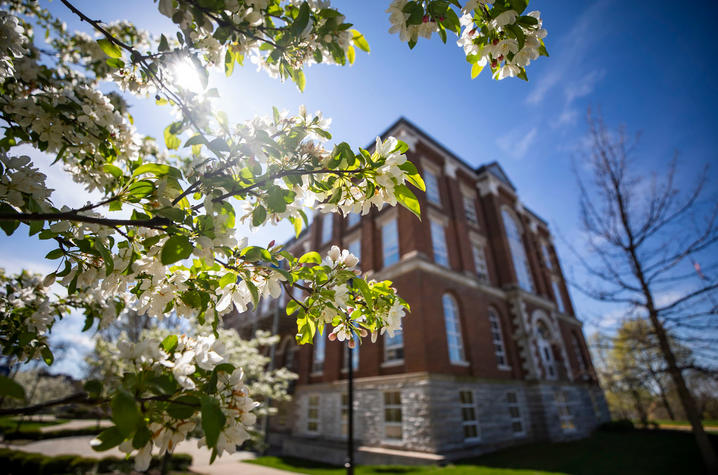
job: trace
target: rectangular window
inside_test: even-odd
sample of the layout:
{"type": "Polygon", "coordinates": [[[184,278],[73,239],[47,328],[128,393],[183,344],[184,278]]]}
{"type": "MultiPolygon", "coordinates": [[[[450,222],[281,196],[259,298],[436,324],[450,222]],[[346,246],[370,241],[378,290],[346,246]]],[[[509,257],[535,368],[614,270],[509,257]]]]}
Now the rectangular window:
{"type": "Polygon", "coordinates": [[[322,244],[328,243],[332,239],[333,229],[333,216],[331,213],[323,214],[322,225],[322,244]]]}
{"type": "Polygon", "coordinates": [[[385,438],[389,440],[403,440],[402,417],[401,392],[397,391],[384,393],[384,411],[385,433],[385,438]]]}
{"type": "Polygon", "coordinates": [[[576,429],[573,417],[570,411],[568,403],[567,396],[565,391],[555,391],[554,394],[555,402],[558,413],[560,426],[564,432],[574,431],[576,429]]]}
{"type": "Polygon", "coordinates": [[[403,361],[403,335],[401,331],[394,331],[394,336],[390,337],[387,333],[385,336],[384,343],[385,362],[398,361],[403,361]]]}
{"type": "Polygon", "coordinates": [[[312,365],[312,373],[323,373],[323,366],[325,358],[325,348],[326,340],[321,334],[317,333],[314,340],[314,349],[312,365]]]}
{"type": "Polygon", "coordinates": [[[355,240],[349,243],[348,248],[349,252],[355,256],[360,262],[361,258],[361,240],[359,239],[355,239],[355,240]]]}
{"type": "Polygon", "coordinates": [[[384,223],[381,228],[382,240],[383,262],[384,267],[387,267],[399,261],[399,254],[398,231],[396,219],[392,219],[384,223]]]}
{"type": "Polygon", "coordinates": [[[440,223],[436,221],[431,221],[431,236],[435,263],[448,267],[449,266],[445,232],[444,226],[440,223]]]}
{"type": "Polygon", "coordinates": [[[307,414],[307,432],[314,433],[319,433],[319,395],[311,395],[308,397],[307,414]]]}
{"type": "Polygon", "coordinates": [[[543,244],[542,246],[542,250],[545,262],[545,264],[548,269],[552,269],[552,265],[551,261],[550,252],[548,246],[549,245],[543,244]]]}
{"type": "Polygon", "coordinates": [[[480,439],[479,432],[479,427],[477,413],[472,391],[460,391],[459,394],[464,440],[467,441],[474,441],[480,439]]]}
{"type": "Polygon", "coordinates": [[[425,170],[424,175],[424,179],[426,190],[426,196],[429,202],[439,205],[441,204],[438,181],[435,174],[429,170],[425,170]]]}
{"type": "Polygon", "coordinates": [[[480,280],[484,281],[488,281],[488,274],[485,253],[483,246],[477,245],[473,245],[473,260],[475,267],[476,273],[480,280]]]}
{"type": "Polygon", "coordinates": [[[507,363],[500,322],[499,318],[493,310],[489,310],[489,320],[496,358],[498,367],[508,367],[507,363]]]}
{"type": "Polygon", "coordinates": [[[561,313],[565,313],[565,309],[563,300],[558,283],[556,280],[552,280],[553,290],[555,297],[556,302],[558,311],[561,313]]]}
{"type": "Polygon", "coordinates": [[[350,228],[356,225],[360,222],[361,218],[360,214],[354,213],[349,213],[347,216],[347,227],[350,228]]]}
{"type": "Polygon", "coordinates": [[[514,436],[521,436],[525,434],[518,398],[516,392],[511,391],[506,393],[507,405],[508,410],[511,422],[512,432],[514,436]]]}
{"type": "Polygon", "coordinates": [[[467,196],[463,196],[463,202],[465,213],[466,218],[469,224],[478,228],[479,224],[478,219],[474,202],[473,198],[467,196]]]}

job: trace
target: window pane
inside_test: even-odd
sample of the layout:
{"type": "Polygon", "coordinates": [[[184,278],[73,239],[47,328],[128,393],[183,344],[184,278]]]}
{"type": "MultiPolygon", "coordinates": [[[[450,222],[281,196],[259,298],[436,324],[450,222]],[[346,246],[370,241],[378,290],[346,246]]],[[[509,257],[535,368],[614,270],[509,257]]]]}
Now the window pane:
{"type": "Polygon", "coordinates": [[[563,300],[558,283],[556,280],[552,280],[553,290],[555,297],[555,298],[557,305],[558,311],[562,313],[565,313],[565,309],[563,300]]]}
{"type": "Polygon", "coordinates": [[[436,221],[431,221],[431,234],[434,257],[435,262],[448,267],[448,254],[446,244],[445,230],[443,225],[436,221]]]}
{"type": "Polygon", "coordinates": [[[487,267],[484,248],[482,246],[474,245],[473,248],[473,257],[475,268],[477,274],[481,280],[488,280],[488,276],[487,267]]]}
{"type": "Polygon", "coordinates": [[[465,213],[467,220],[470,224],[474,226],[478,226],[478,220],[475,206],[474,201],[472,197],[464,196],[463,198],[463,202],[465,213]]]}
{"type": "Polygon", "coordinates": [[[533,282],[531,277],[530,270],[523,242],[518,223],[508,211],[504,209],[502,213],[503,221],[516,274],[519,286],[525,290],[533,292],[533,282]]]}
{"type": "Polygon", "coordinates": [[[424,179],[426,190],[426,194],[428,201],[437,204],[441,205],[438,182],[436,175],[428,170],[424,170],[424,179]]]}
{"type": "Polygon", "coordinates": [[[326,243],[330,241],[332,237],[333,227],[333,214],[329,213],[323,215],[322,224],[322,243],[326,243]]]}
{"type": "Polygon", "coordinates": [[[398,231],[397,226],[396,219],[392,219],[384,224],[382,227],[382,239],[383,261],[384,267],[387,267],[399,261],[398,231]]]}
{"type": "Polygon", "coordinates": [[[353,254],[359,260],[361,260],[361,241],[360,239],[356,239],[349,244],[348,249],[352,255],[353,254]]]}
{"type": "Polygon", "coordinates": [[[359,223],[361,218],[359,214],[355,213],[349,213],[347,217],[347,225],[348,227],[352,227],[357,224],[359,223]]]}
{"type": "Polygon", "coordinates": [[[458,308],[454,298],[450,294],[445,294],[442,298],[443,307],[449,352],[451,362],[463,362],[465,358],[459,319],[458,308]]]}

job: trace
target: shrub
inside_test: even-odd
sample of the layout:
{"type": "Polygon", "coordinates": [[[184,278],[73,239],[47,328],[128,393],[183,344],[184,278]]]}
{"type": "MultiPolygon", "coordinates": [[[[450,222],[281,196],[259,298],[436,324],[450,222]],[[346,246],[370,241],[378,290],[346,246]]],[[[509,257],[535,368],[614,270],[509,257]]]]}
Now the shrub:
{"type": "Polygon", "coordinates": [[[18,431],[14,431],[4,434],[4,440],[40,440],[85,435],[95,435],[100,433],[104,428],[90,427],[86,428],[74,429],[66,429],[43,432],[37,429],[22,429],[18,431]]]}
{"type": "Polygon", "coordinates": [[[621,419],[617,420],[614,420],[604,423],[599,426],[599,430],[610,432],[627,432],[635,429],[633,422],[627,419],[621,419]]]}

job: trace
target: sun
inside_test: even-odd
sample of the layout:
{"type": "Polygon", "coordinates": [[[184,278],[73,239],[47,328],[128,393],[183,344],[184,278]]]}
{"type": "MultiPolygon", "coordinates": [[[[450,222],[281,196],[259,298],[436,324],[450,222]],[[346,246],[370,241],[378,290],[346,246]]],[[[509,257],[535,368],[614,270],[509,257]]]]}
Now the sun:
{"type": "Polygon", "coordinates": [[[175,62],[171,67],[171,75],[172,73],[174,83],[181,88],[194,93],[202,93],[205,89],[200,72],[190,59],[186,58],[175,62]]]}

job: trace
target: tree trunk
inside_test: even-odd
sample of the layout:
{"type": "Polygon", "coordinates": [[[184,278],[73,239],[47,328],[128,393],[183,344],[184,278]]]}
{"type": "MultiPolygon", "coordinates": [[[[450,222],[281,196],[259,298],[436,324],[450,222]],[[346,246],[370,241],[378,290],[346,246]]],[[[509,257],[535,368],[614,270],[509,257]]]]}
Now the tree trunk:
{"type": "Polygon", "coordinates": [[[634,404],[635,408],[638,413],[639,419],[641,423],[644,427],[648,427],[648,419],[647,414],[640,395],[639,391],[636,389],[632,389],[631,394],[634,400],[634,404]]]}
{"type": "Polygon", "coordinates": [[[677,366],[675,356],[671,348],[666,334],[653,306],[652,298],[649,301],[649,316],[658,340],[660,348],[666,361],[668,367],[668,371],[674,382],[682,405],[687,418],[690,423],[698,446],[708,473],[713,474],[718,473],[718,459],[710,441],[702,425],[700,416],[695,401],[687,387],[685,380],[681,371],[677,366]]]}
{"type": "Polygon", "coordinates": [[[671,407],[669,402],[664,388],[662,383],[661,383],[659,378],[654,374],[654,378],[659,389],[659,393],[663,404],[669,416],[670,420],[676,420],[675,415],[671,407]]]}

